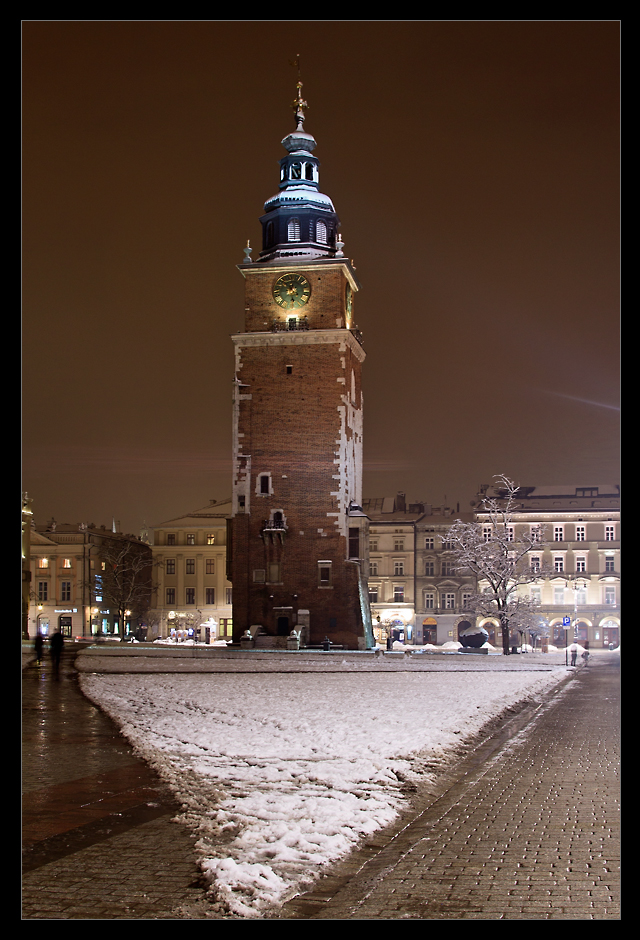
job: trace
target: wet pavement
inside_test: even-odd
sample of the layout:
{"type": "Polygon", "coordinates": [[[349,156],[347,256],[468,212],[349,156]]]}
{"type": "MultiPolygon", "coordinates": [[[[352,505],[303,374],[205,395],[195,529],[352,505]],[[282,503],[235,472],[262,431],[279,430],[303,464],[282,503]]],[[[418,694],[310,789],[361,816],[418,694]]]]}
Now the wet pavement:
{"type": "MultiPolygon", "coordinates": [[[[416,793],[412,811],[391,828],[371,838],[308,893],[289,902],[278,917],[298,919],[619,919],[619,658],[602,655],[580,670],[560,691],[498,723],[443,774],[435,790],[416,793]]],[[[180,810],[168,789],[145,762],[137,758],[112,721],[81,694],[71,652],[65,653],[57,679],[48,662],[23,668],[23,919],[220,919],[206,899],[194,853],[194,838],[174,817],[180,810]]]]}
{"type": "Polygon", "coordinates": [[[23,869],[22,919],[178,919],[208,916],[210,905],[205,901],[191,836],[184,826],[172,820],[180,810],[168,789],[145,761],[138,759],[113,722],[82,695],[73,665],[74,653],[64,653],[57,678],[47,658],[40,667],[32,663],[23,670],[23,869]]]}

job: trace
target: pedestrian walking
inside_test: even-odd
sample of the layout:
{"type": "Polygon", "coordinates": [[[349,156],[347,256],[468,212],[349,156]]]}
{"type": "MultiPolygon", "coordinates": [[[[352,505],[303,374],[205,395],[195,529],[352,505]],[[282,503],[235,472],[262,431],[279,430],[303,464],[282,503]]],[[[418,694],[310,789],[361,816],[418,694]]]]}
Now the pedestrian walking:
{"type": "Polygon", "coordinates": [[[571,666],[575,666],[577,661],[577,655],[578,651],[575,643],[572,647],[571,656],[571,666]]]}
{"type": "Polygon", "coordinates": [[[60,660],[64,644],[64,640],[61,632],[58,630],[50,637],[50,651],[54,675],[58,676],[60,660]]]}
{"type": "Polygon", "coordinates": [[[34,646],[35,662],[38,667],[41,663],[43,650],[44,640],[42,635],[39,631],[36,636],[34,642],[34,646]]]}

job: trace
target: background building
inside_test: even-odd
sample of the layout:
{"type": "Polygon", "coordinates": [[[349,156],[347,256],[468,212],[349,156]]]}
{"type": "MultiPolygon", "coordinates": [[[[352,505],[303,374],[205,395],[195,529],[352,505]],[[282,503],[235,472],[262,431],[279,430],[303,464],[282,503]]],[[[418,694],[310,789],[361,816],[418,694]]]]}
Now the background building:
{"type": "Polygon", "coordinates": [[[232,586],[227,577],[227,522],[231,509],[231,499],[217,502],[213,500],[206,506],[152,527],[155,590],[149,618],[150,623],[149,638],[194,635],[203,640],[232,639],[232,586]]]}
{"type": "Polygon", "coordinates": [[[135,536],[111,530],[91,524],[58,524],[52,519],[49,524],[32,527],[30,538],[31,581],[29,612],[29,636],[34,637],[38,631],[48,636],[59,629],[66,637],[86,637],[99,636],[120,638],[129,634],[145,636],[147,625],[146,615],[151,595],[152,560],[151,547],[135,536]],[[132,609],[125,608],[109,587],[109,579],[105,577],[106,556],[123,552],[137,561],[135,596],[131,595],[132,609]]]}
{"type": "MultiPolygon", "coordinates": [[[[547,541],[540,551],[530,551],[530,564],[533,571],[540,571],[541,578],[521,587],[521,591],[529,593],[539,606],[539,628],[548,634],[550,643],[560,646],[575,639],[583,645],[587,640],[592,648],[606,648],[620,644],[620,486],[603,484],[594,486],[521,487],[517,493],[518,507],[513,515],[514,527],[543,527],[547,541]]],[[[484,486],[479,501],[487,491],[491,495],[500,495],[494,488],[484,486]]],[[[474,515],[481,524],[486,517],[479,509],[474,515]]],[[[482,624],[491,632],[493,626],[488,620],[482,624]]],[[[519,637],[513,636],[510,642],[517,643],[519,637]]]]}

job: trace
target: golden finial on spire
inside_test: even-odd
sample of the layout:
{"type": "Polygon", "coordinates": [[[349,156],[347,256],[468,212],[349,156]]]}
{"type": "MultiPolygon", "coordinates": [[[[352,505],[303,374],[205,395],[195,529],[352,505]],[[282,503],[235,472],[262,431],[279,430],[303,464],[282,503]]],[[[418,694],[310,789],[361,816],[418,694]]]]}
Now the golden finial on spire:
{"type": "Polygon", "coordinates": [[[297,93],[297,97],[293,103],[293,108],[296,116],[297,130],[302,130],[305,118],[304,109],[308,108],[308,104],[302,97],[301,91],[303,84],[300,79],[300,55],[298,54],[295,60],[290,63],[296,67],[298,72],[297,93]]]}

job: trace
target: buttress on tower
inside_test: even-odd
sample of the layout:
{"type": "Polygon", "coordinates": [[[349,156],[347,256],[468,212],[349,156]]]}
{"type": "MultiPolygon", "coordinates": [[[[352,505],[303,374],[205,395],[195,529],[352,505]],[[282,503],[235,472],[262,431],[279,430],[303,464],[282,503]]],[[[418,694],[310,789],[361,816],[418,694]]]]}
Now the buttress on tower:
{"type": "Polygon", "coordinates": [[[312,154],[317,142],[304,129],[304,107],[300,82],[295,107],[297,129],[282,141],[286,154],[280,161],[280,191],[266,202],[261,220],[263,247],[257,262],[249,258],[238,267],[245,280],[245,331],[231,337],[235,348],[233,435],[233,504],[230,528],[230,576],[233,587],[233,630],[236,643],[248,628],[260,646],[282,646],[293,629],[300,634],[302,645],[320,645],[326,638],[349,649],[369,649],[373,644],[365,567],[368,562],[368,519],[362,511],[362,445],[363,411],[361,370],[365,355],[353,317],[354,298],[360,288],[352,265],[343,255],[338,218],[330,198],[319,191],[319,160],[312,154]]]}

